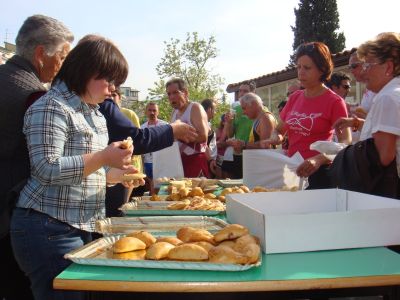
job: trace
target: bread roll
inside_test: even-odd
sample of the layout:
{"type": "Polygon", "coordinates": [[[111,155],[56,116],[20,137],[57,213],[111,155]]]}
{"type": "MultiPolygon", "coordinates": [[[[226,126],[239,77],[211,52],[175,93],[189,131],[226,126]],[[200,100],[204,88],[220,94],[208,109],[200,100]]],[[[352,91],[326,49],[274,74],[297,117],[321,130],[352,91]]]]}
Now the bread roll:
{"type": "Polygon", "coordinates": [[[132,260],[145,260],[146,250],[136,250],[138,251],[134,251],[119,253],[113,253],[112,257],[113,259],[132,260]]]}
{"type": "Polygon", "coordinates": [[[156,238],[150,233],[145,231],[135,231],[137,232],[133,232],[127,235],[129,237],[133,237],[137,238],[146,244],[146,248],[150,247],[150,246],[156,242],[156,238]]]}
{"type": "Polygon", "coordinates": [[[123,237],[114,243],[113,249],[114,253],[120,253],[146,249],[146,245],[144,242],[137,238],[133,237],[123,237]]]}
{"type": "Polygon", "coordinates": [[[122,181],[128,181],[133,180],[144,179],[146,176],[146,174],[140,173],[131,173],[127,174],[124,174],[123,177],[122,181]]]}
{"type": "Polygon", "coordinates": [[[216,263],[240,264],[246,264],[248,260],[249,259],[245,256],[235,251],[231,248],[226,246],[216,246],[218,247],[213,247],[209,252],[209,262],[216,263]]]}
{"type": "Polygon", "coordinates": [[[260,243],[259,239],[256,237],[249,234],[247,234],[238,238],[234,241],[234,245],[233,249],[236,251],[241,252],[243,248],[249,244],[254,244],[259,245],[260,243]]]}
{"type": "Polygon", "coordinates": [[[161,237],[157,238],[157,241],[155,242],[167,242],[171,244],[176,246],[184,243],[179,239],[175,237],[168,236],[166,237],[161,237]]]}
{"type": "Polygon", "coordinates": [[[242,236],[248,234],[248,229],[245,227],[239,224],[230,224],[222,229],[214,235],[214,239],[217,243],[226,240],[232,240],[242,236]]]}
{"type": "Polygon", "coordinates": [[[169,251],[168,258],[172,260],[187,261],[203,261],[208,259],[208,252],[202,247],[197,245],[191,244],[184,244],[177,246],[169,251]]]}
{"type": "Polygon", "coordinates": [[[208,242],[202,241],[198,242],[193,242],[189,244],[192,244],[197,245],[202,247],[203,248],[208,252],[210,249],[214,247],[214,245],[208,242]]]}
{"type": "Polygon", "coordinates": [[[181,227],[177,232],[177,237],[181,240],[186,243],[193,242],[205,241],[214,244],[214,239],[212,234],[206,230],[197,228],[189,227],[181,227]]]}
{"type": "Polygon", "coordinates": [[[133,141],[131,137],[127,137],[126,139],[121,142],[120,147],[122,149],[126,149],[130,148],[133,144],[133,141]]]}
{"type": "Polygon", "coordinates": [[[157,242],[153,244],[147,249],[146,258],[147,259],[154,260],[158,260],[166,258],[171,249],[173,249],[175,246],[167,242],[157,242]]]}

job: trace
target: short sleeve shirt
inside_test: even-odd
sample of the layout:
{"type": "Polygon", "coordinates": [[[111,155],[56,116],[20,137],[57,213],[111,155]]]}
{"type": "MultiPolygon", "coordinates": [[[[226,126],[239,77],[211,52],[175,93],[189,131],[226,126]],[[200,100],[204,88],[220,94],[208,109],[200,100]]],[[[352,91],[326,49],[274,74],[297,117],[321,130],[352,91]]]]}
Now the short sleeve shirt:
{"type": "Polygon", "coordinates": [[[339,96],[328,88],[322,95],[314,97],[305,97],[303,89],[292,94],[280,115],[281,119],[285,124],[285,129],[287,130],[289,142],[288,155],[291,156],[298,152],[306,159],[318,154],[318,152],[309,149],[310,145],[316,141],[331,141],[334,133],[333,126],[336,120],[342,117],[347,117],[347,111],[345,101],[339,96]]]}

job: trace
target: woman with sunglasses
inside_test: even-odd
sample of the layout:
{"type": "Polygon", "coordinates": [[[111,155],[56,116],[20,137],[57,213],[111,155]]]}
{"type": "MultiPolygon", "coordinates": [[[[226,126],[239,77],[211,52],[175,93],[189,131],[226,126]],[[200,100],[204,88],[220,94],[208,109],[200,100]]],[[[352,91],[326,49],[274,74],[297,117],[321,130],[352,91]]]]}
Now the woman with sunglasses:
{"type": "MultiPolygon", "coordinates": [[[[348,129],[350,127],[361,132],[360,137],[360,143],[358,147],[368,146],[368,140],[374,149],[368,149],[377,154],[376,161],[369,159],[369,163],[374,164],[374,169],[379,169],[383,171],[391,165],[397,165],[397,175],[400,173],[400,34],[391,32],[386,32],[379,35],[373,40],[365,42],[358,48],[357,53],[360,59],[365,62],[361,63],[362,70],[362,74],[366,84],[366,88],[376,93],[370,110],[365,120],[357,117],[351,118],[342,118],[336,122],[335,128],[340,131],[348,129]]],[[[361,173],[360,184],[365,185],[365,179],[367,174],[361,173]]],[[[365,186],[366,190],[358,190],[366,192],[373,188],[370,186],[365,186]]],[[[393,186],[397,188],[398,176],[396,176],[395,181],[393,186]]],[[[357,157],[349,157],[350,161],[357,161],[357,157]]],[[[335,160],[334,167],[340,162],[335,160]]],[[[386,196],[388,191],[382,191],[386,196]]]]}
{"type": "MultiPolygon", "coordinates": [[[[277,128],[279,140],[266,140],[263,142],[264,146],[281,143],[283,135],[288,135],[289,145],[287,153],[290,157],[298,151],[302,156],[306,160],[297,168],[296,173],[302,177],[308,177],[309,181],[309,188],[319,188],[323,183],[318,179],[323,178],[315,172],[319,171],[321,166],[331,164],[329,158],[324,155],[310,149],[310,145],[314,142],[319,141],[331,141],[334,133],[333,124],[339,119],[343,117],[347,117],[347,112],[345,101],[331,90],[325,86],[325,82],[329,80],[333,69],[333,64],[330,52],[327,46],[320,42],[310,42],[299,46],[296,53],[296,59],[298,76],[301,86],[305,89],[297,91],[290,96],[286,105],[280,114],[281,121],[277,128]]],[[[339,142],[347,143],[351,143],[351,137],[350,130],[348,129],[336,133],[339,142]]]]}

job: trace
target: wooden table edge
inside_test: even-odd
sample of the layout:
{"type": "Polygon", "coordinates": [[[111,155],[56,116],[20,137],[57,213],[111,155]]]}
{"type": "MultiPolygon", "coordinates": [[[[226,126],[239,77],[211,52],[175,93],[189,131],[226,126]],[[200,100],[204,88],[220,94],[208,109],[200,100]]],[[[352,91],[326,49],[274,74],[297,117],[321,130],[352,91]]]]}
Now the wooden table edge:
{"type": "Polygon", "coordinates": [[[365,287],[392,286],[400,285],[400,275],[384,275],[380,276],[349,277],[322,279],[286,280],[253,281],[233,282],[164,282],[151,282],[129,281],[82,280],[55,278],[53,282],[54,289],[70,290],[101,291],[140,292],[251,292],[274,291],[290,291],[301,290],[324,289],[351,288],[365,287]]]}

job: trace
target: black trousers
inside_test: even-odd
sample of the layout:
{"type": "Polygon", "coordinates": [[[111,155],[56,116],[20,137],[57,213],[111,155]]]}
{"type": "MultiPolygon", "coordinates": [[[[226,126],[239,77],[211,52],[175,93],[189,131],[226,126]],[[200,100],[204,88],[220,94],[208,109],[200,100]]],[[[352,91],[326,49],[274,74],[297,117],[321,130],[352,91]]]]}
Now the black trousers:
{"type": "Polygon", "coordinates": [[[9,234],[6,235],[6,236],[0,239],[0,265],[3,272],[4,277],[0,282],[0,299],[4,299],[9,300],[34,299],[30,289],[30,284],[29,279],[25,275],[20,269],[14,257],[9,234]]]}

